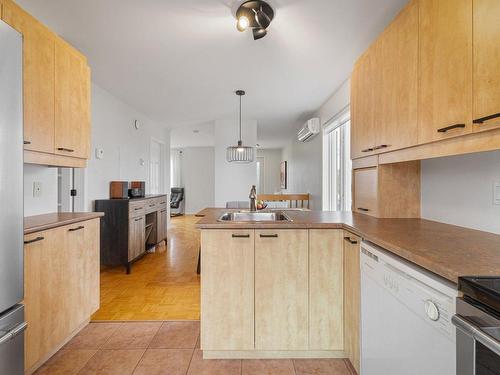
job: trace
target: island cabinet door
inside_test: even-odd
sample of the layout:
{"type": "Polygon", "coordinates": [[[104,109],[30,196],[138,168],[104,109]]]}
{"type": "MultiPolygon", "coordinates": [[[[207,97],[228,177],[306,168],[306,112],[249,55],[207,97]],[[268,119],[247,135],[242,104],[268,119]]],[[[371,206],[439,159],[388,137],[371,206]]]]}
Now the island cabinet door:
{"type": "Polygon", "coordinates": [[[360,280],[360,246],[361,238],[354,235],[349,232],[344,231],[344,312],[345,316],[344,320],[345,336],[345,352],[356,371],[360,374],[360,280]]]}
{"type": "Polygon", "coordinates": [[[343,329],[343,229],[317,229],[309,231],[309,350],[343,350],[344,346],[343,329]]]}
{"type": "Polygon", "coordinates": [[[202,252],[201,265],[201,350],[254,350],[254,230],[202,230],[201,237],[202,252]]]}
{"type": "Polygon", "coordinates": [[[256,230],[255,237],[255,345],[257,350],[308,350],[308,230],[256,230]]]}

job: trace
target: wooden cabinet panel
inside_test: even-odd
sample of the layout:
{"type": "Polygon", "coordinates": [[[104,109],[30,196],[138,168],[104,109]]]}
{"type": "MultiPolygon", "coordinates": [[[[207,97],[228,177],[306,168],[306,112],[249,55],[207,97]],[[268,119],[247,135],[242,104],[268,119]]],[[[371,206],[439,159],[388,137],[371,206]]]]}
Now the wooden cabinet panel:
{"type": "Polygon", "coordinates": [[[378,174],[377,167],[372,167],[370,168],[357,169],[353,171],[353,211],[367,214],[377,216],[378,212],[378,174]]]}
{"type": "Polygon", "coordinates": [[[308,350],[308,230],[255,230],[255,348],[259,350],[308,350]]]}
{"type": "Polygon", "coordinates": [[[69,338],[99,307],[99,218],[88,221],[32,234],[25,236],[24,256],[25,308],[28,325],[25,344],[25,362],[27,371],[32,369],[45,360],[69,338]]]}
{"type": "Polygon", "coordinates": [[[361,239],[349,232],[344,231],[345,238],[344,245],[344,322],[345,352],[358,374],[360,373],[360,243],[361,239]]]}
{"type": "Polygon", "coordinates": [[[383,152],[411,146],[417,144],[418,140],[417,116],[418,88],[418,1],[411,1],[400,13],[384,32],[377,43],[380,43],[380,50],[377,55],[376,72],[380,77],[380,83],[377,87],[376,94],[379,104],[375,104],[375,118],[374,125],[376,130],[374,134],[375,152],[383,152]]]}
{"type": "Polygon", "coordinates": [[[81,158],[88,158],[90,146],[90,70],[81,54],[74,49],[62,40],[57,40],[55,46],[55,154],[81,158]]]}
{"type": "Polygon", "coordinates": [[[157,220],[157,226],[158,242],[165,240],[167,237],[167,225],[168,219],[167,214],[167,210],[166,205],[165,207],[160,209],[157,214],[158,215],[157,220]]]}
{"type": "Polygon", "coordinates": [[[372,45],[358,61],[354,68],[351,78],[351,157],[353,159],[369,155],[373,153],[375,128],[374,126],[375,90],[377,76],[374,68],[375,64],[375,58],[377,45],[372,45]]]}
{"type": "Polygon", "coordinates": [[[500,127],[500,116],[488,119],[487,118],[500,113],[500,2],[497,0],[473,0],[473,7],[473,105],[473,120],[484,119],[484,121],[475,123],[473,127],[473,131],[481,131],[490,129],[500,127]]]}
{"type": "Polygon", "coordinates": [[[343,231],[332,229],[309,230],[309,350],[344,350],[343,323],[343,231]]]}
{"type": "Polygon", "coordinates": [[[49,153],[54,153],[54,71],[55,67],[54,63],[55,35],[15,4],[8,1],[4,6],[3,19],[23,35],[23,55],[24,135],[24,149],[49,153]]]}
{"type": "Polygon", "coordinates": [[[423,143],[470,133],[472,120],[472,0],[419,0],[419,106],[418,111],[419,143],[423,143]]]}
{"type": "Polygon", "coordinates": [[[129,245],[128,259],[129,263],[131,261],[140,255],[145,251],[145,216],[130,219],[129,224],[129,236],[128,247],[129,245]]]}
{"type": "Polygon", "coordinates": [[[201,349],[206,350],[254,350],[254,230],[235,231],[231,230],[203,230],[201,237],[202,248],[201,267],[202,280],[201,289],[201,349]]]}

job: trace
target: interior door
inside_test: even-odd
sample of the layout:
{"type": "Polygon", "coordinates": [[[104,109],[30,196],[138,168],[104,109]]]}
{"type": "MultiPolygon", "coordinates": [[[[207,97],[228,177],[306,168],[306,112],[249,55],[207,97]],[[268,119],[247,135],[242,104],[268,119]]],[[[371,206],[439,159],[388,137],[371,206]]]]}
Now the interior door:
{"type": "Polygon", "coordinates": [[[308,329],[309,325],[308,312],[308,230],[255,230],[255,348],[259,350],[308,350],[308,329]]]}

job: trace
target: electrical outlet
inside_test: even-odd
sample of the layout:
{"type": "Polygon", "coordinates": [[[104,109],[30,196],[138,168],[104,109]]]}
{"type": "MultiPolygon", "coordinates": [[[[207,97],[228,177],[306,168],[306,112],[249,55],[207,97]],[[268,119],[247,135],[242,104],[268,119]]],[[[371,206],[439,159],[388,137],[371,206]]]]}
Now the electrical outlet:
{"type": "Polygon", "coordinates": [[[493,185],[493,204],[496,205],[500,205],[500,182],[494,182],[493,185]]]}
{"type": "Polygon", "coordinates": [[[37,181],[33,182],[33,197],[38,198],[40,198],[42,195],[42,184],[43,183],[37,181]]]}

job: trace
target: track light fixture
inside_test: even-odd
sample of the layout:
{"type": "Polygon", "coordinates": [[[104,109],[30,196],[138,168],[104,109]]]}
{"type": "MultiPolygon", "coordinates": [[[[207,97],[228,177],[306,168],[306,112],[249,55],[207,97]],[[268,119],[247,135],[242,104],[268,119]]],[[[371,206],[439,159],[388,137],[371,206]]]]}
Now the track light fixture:
{"type": "Polygon", "coordinates": [[[239,7],[236,13],[237,23],[237,30],[242,32],[250,28],[252,29],[254,40],[262,39],[267,33],[267,29],[274,17],[274,11],[270,5],[266,2],[261,0],[250,0],[242,3],[239,7]]]}

